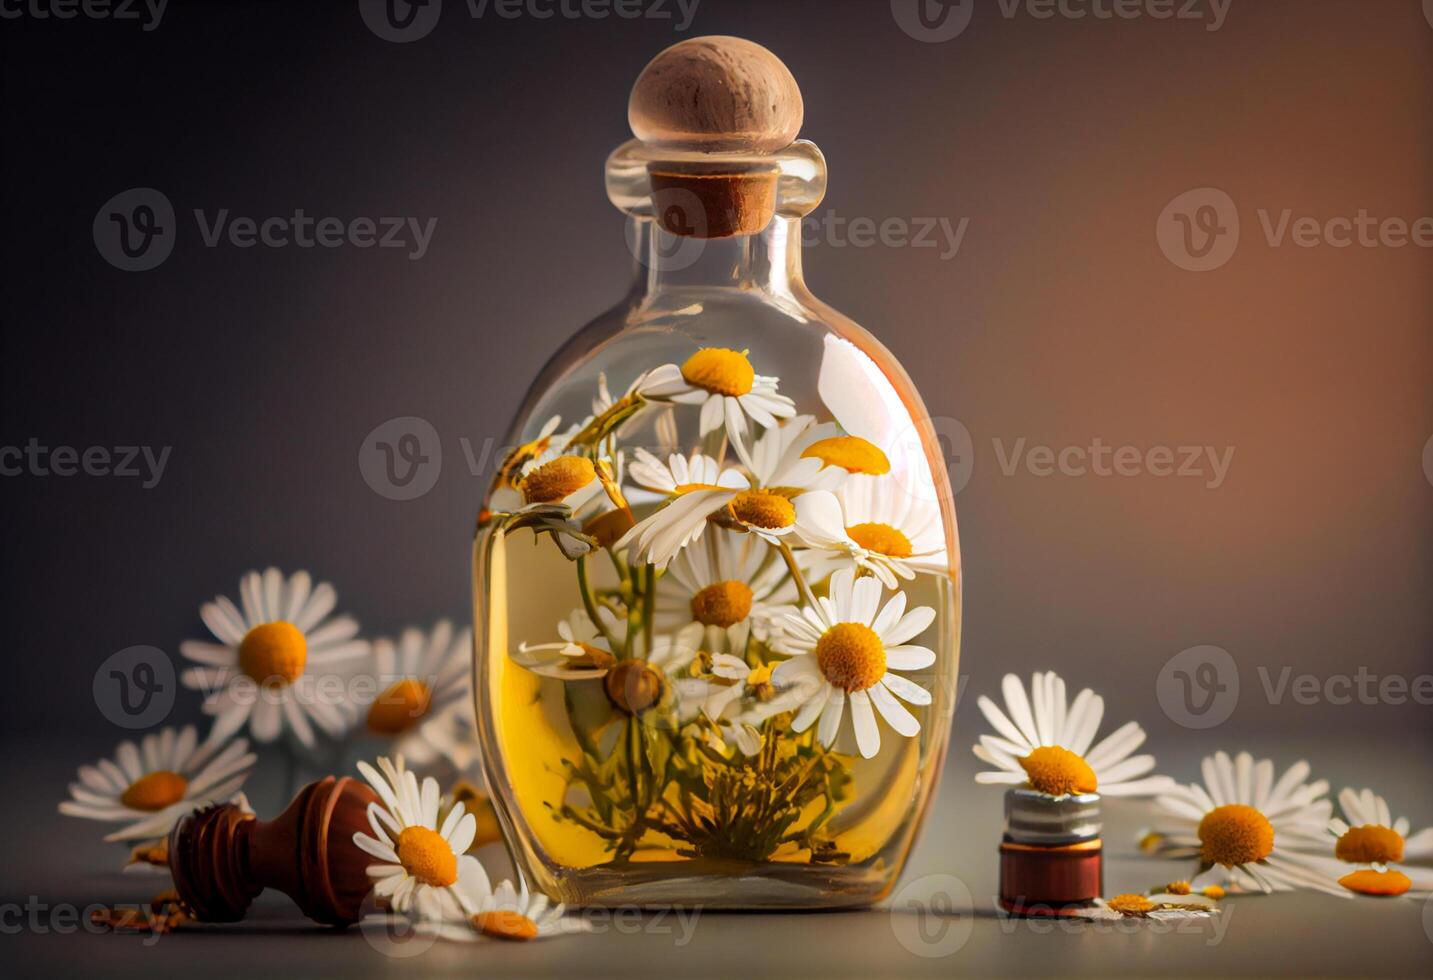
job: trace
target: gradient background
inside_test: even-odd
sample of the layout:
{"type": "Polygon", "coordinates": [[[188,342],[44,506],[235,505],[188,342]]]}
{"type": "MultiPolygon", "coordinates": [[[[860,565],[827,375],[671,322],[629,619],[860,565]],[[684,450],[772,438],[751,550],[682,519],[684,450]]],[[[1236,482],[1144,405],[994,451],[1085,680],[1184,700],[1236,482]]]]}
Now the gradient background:
{"type": "MultiPolygon", "coordinates": [[[[830,191],[816,216],[970,219],[960,251],[815,243],[805,253],[815,292],[871,330],[904,362],[934,415],[961,421],[974,439],[973,468],[957,502],[966,579],[964,661],[970,691],[993,693],[1003,672],[1053,667],[1104,692],[1111,715],[1140,718],[1157,753],[1187,760],[1218,746],[1314,755],[1336,787],[1396,758],[1383,786],[1420,825],[1433,819],[1428,705],[1269,703],[1256,671],[1421,676],[1433,669],[1433,250],[1270,246],[1257,213],[1416,219],[1433,213],[1433,16],[1418,1],[1233,0],[1226,22],[1039,18],[980,2],[959,38],[924,44],[900,30],[888,3],[702,0],[685,34],[667,20],[476,18],[450,0],[432,34],[414,44],[385,43],[364,27],[355,3],[172,3],[158,29],[89,19],[0,21],[4,184],[2,445],[173,445],[169,466],[155,490],[126,479],[0,478],[7,697],[0,732],[16,749],[54,735],[74,750],[46,771],[39,791],[58,800],[73,764],[108,751],[118,737],[89,696],[94,669],[117,649],[201,635],[197,607],[254,566],[309,567],[374,634],[468,612],[468,545],[486,473],[469,473],[459,440],[499,442],[527,385],[556,345],[621,295],[630,272],[621,219],[602,193],[604,155],[626,138],[625,93],[649,57],[685,36],[736,32],[768,46],[788,63],[806,94],[805,129],[830,160],[830,191]],[[436,216],[435,238],[421,262],[394,250],[202,247],[191,209],[247,215],[436,216]],[[992,445],[1234,446],[1229,476],[1217,490],[1194,478],[1004,475],[992,445]],[[135,185],[163,190],[181,216],[175,252],[155,271],[122,273],[97,254],[90,223],[107,198],[135,185]],[[1226,648],[1239,664],[1243,689],[1234,715],[1212,732],[1190,734],[1160,711],[1156,680],[1169,657],[1201,643],[1226,648]],[[1239,250],[1223,268],[1196,275],[1169,262],[1155,241],[1156,218],[1176,194],[1208,185],[1229,193],[1243,222],[1239,250]],[[434,490],[415,502],[388,501],[361,479],[358,447],[375,425],[408,414],[430,420],[443,439],[443,470],[434,490]]],[[[950,789],[972,769],[967,747],[985,725],[968,696],[957,713],[950,789]]],[[[174,718],[198,718],[194,700],[181,694],[174,718]]]]}

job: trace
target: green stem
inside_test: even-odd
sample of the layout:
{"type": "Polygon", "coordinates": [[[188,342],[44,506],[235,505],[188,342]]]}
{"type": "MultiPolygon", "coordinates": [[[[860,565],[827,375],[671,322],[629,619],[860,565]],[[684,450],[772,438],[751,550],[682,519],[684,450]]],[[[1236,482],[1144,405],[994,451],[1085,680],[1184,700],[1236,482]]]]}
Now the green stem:
{"type": "Polygon", "coordinates": [[[606,839],[615,840],[621,838],[621,833],[601,825],[583,816],[580,812],[569,806],[564,806],[561,811],[563,818],[568,819],[582,827],[606,839]]]}
{"type": "Polygon", "coordinates": [[[605,549],[622,583],[630,583],[631,575],[625,562],[619,560],[615,552],[611,547],[605,549]]]}
{"type": "MultiPolygon", "coordinates": [[[[636,656],[633,642],[642,620],[641,585],[643,574],[643,566],[634,566],[633,570],[632,591],[632,602],[628,609],[626,628],[626,650],[629,656],[636,656]]],[[[651,656],[650,643],[643,652],[643,656],[651,656]]]]}
{"type": "Polygon", "coordinates": [[[655,594],[656,579],[658,574],[655,566],[648,564],[646,573],[645,588],[645,620],[643,625],[644,631],[646,655],[650,657],[653,645],[655,594]]]}
{"type": "Polygon", "coordinates": [[[796,583],[805,605],[814,606],[815,600],[798,566],[791,548],[784,540],[776,545],[786,564],[789,572],[796,583]]]}
{"type": "Polygon", "coordinates": [[[617,860],[626,860],[635,850],[646,829],[647,814],[650,806],[643,791],[641,773],[638,763],[640,733],[639,729],[640,721],[635,716],[628,718],[625,736],[625,750],[629,781],[629,791],[634,811],[615,854],[617,860]]]}
{"type": "Polygon", "coordinates": [[[591,590],[587,569],[587,556],[583,555],[576,560],[579,586],[585,609],[596,628],[608,642],[615,655],[617,651],[617,646],[614,639],[606,628],[602,619],[599,615],[597,606],[591,590]]]}

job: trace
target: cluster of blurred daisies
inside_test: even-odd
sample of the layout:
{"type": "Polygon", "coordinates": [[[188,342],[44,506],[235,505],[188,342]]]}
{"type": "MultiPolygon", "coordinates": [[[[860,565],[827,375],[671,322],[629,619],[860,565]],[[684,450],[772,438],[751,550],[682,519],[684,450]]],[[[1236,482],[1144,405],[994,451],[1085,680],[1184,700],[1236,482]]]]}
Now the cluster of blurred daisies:
{"type": "Polygon", "coordinates": [[[1361,896],[1426,898],[1433,890],[1433,867],[1403,864],[1433,856],[1433,826],[1414,833],[1406,816],[1395,820],[1385,799],[1370,789],[1345,788],[1337,795],[1338,817],[1325,780],[1312,780],[1310,763],[1299,760],[1279,774],[1272,760],[1220,751],[1201,760],[1201,782],[1183,784],[1168,776],[1153,775],[1157,763],[1151,754],[1135,754],[1147,739],[1143,728],[1131,720],[1095,743],[1104,715],[1103,699],[1087,687],[1068,701],[1065,681],[1053,672],[1033,674],[1029,691],[1013,673],[1002,678],[1004,709],[983,695],[977,704],[994,731],[981,736],[973,754],[995,769],[976,774],[977,783],[1022,786],[1055,798],[1078,794],[1151,799],[1157,816],[1154,827],[1141,834],[1140,849],[1148,854],[1189,862],[1190,875],[1144,894],[1123,894],[1097,904],[1095,918],[1164,917],[1205,912],[1227,893],[1310,889],[1344,897],[1361,896]]]}
{"type": "Polygon", "coordinates": [[[283,761],[301,760],[332,766],[374,746],[403,755],[412,762],[466,778],[476,770],[476,741],[471,735],[471,631],[441,620],[426,631],[409,627],[396,638],[362,638],[354,617],[335,613],[338,595],[329,583],[315,583],[304,570],[289,576],[271,568],[247,573],[239,583],[237,603],[225,595],[202,605],[199,615],[213,638],[185,640],[179,650],[189,665],[180,673],[181,684],[201,696],[203,712],[214,720],[201,742],[194,726],[170,727],[119,743],[112,757],[80,768],[61,813],[121,825],[104,840],[141,844],[137,852],[162,859],[163,840],[176,821],[199,806],[234,799],[258,760],[249,740],[283,761]]]}
{"type": "Polygon", "coordinates": [[[355,834],[354,843],[377,862],[368,867],[379,906],[445,938],[526,940],[585,930],[588,925],[505,881],[494,889],[473,851],[501,839],[496,816],[485,792],[469,781],[479,779],[471,705],[471,629],[457,630],[446,619],[425,630],[409,627],[396,638],[364,639],[354,617],[338,614],[335,588],[301,571],[288,577],[273,567],[241,578],[238,603],[223,595],[202,606],[199,614],[213,639],[183,641],[179,651],[190,664],[179,676],[184,687],[198,692],[212,724],[202,743],[194,726],[165,728],[119,744],[113,756],[80,768],[61,813],[121,825],[104,840],[132,843],[129,868],[167,868],[167,835],[180,818],[207,804],[233,802],[249,810],[241,789],[257,761],[249,739],[282,757],[318,760],[329,769],[348,769],[348,760],[378,745],[397,759],[356,764],[382,801],[369,807],[370,834],[355,834]],[[419,782],[404,760],[451,777],[451,789],[444,795],[434,775],[419,782]]]}

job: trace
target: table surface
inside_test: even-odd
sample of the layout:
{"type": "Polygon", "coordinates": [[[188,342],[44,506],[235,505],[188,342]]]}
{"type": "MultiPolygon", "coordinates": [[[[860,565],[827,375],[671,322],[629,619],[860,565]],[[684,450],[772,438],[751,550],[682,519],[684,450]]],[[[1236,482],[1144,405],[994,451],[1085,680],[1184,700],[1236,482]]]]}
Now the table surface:
{"type": "MultiPolygon", "coordinates": [[[[190,928],[162,937],[92,933],[55,914],[62,905],[143,901],[168,882],[164,877],[107,872],[119,855],[79,821],[58,817],[53,809],[77,760],[97,752],[56,760],[52,746],[40,754],[13,743],[0,755],[4,786],[28,790],[10,794],[0,822],[6,855],[0,933],[0,963],[9,977],[101,973],[108,978],[194,975],[251,977],[277,969],[287,976],[458,975],[600,977],[773,977],[974,976],[1433,977],[1433,901],[1345,900],[1314,894],[1236,897],[1225,902],[1219,918],[1178,925],[1057,923],[1001,918],[992,909],[1000,818],[999,792],[970,784],[974,763],[954,752],[935,810],[896,894],[884,908],[834,913],[638,913],[596,915],[594,933],[529,944],[425,942],[365,929],[329,930],[307,924],[281,895],[265,894],[243,924],[190,928]]],[[[1412,815],[1427,815],[1432,802],[1424,745],[1334,746],[1322,753],[1344,767],[1404,774],[1395,781],[1412,815]]],[[[1107,892],[1143,889],[1179,875],[1180,867],[1140,856],[1131,844],[1149,814],[1129,807],[1106,813],[1107,892]]],[[[504,858],[483,855],[498,874],[504,858]]]]}

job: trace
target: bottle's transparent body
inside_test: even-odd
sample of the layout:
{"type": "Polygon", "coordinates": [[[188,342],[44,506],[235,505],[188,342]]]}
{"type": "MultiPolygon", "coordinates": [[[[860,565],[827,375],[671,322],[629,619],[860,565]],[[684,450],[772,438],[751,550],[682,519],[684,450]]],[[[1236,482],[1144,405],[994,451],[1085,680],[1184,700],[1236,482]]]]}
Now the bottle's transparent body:
{"type": "MultiPolygon", "coordinates": [[[[568,904],[680,904],[710,907],[829,907],[871,903],[892,888],[934,793],[955,701],[959,638],[960,576],[950,490],[925,411],[903,371],[869,334],[810,295],[801,278],[797,193],[757,235],[698,241],[662,231],[635,194],[612,193],[629,214],[637,277],[624,301],[580,331],[548,364],[518,413],[509,444],[520,447],[486,500],[474,547],[477,719],[486,772],[517,868],[532,887],[568,904]],[[742,390],[773,394],[748,410],[742,390]],[[804,673],[779,665],[803,658],[804,673]]],[[[825,173],[813,148],[798,155],[805,186],[825,173]]]]}

